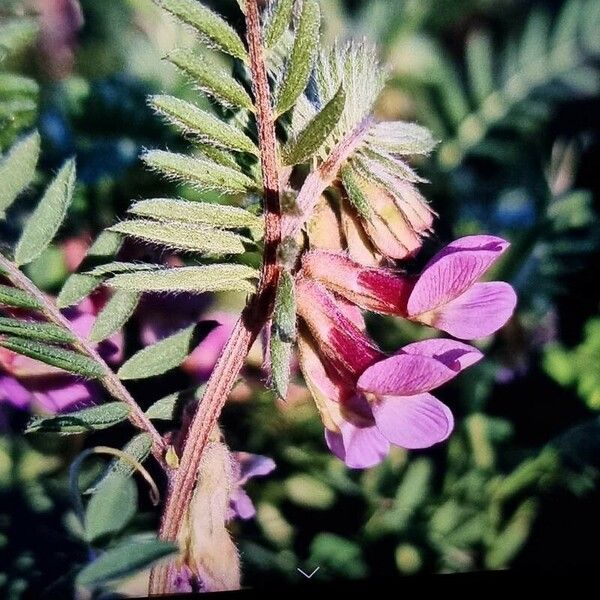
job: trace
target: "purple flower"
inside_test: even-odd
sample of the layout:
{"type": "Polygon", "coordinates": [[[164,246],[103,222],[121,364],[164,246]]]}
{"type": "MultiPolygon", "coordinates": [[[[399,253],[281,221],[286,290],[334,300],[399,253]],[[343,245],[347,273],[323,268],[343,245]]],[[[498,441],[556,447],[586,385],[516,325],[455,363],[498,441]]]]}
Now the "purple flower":
{"type": "Polygon", "coordinates": [[[326,440],[330,449],[350,467],[363,468],[377,464],[388,454],[390,444],[409,449],[425,448],[446,440],[452,431],[454,423],[451,411],[430,393],[482,358],[480,351],[454,339],[432,339],[408,345],[392,356],[385,355],[368,336],[360,308],[395,315],[429,325],[463,339],[471,339],[488,335],[502,327],[514,312],[516,296],[510,285],[500,282],[482,283],[478,281],[508,247],[506,241],[489,236],[471,236],[453,242],[433,258],[419,277],[410,277],[394,270],[359,264],[343,253],[319,250],[306,253],[296,284],[297,307],[300,324],[299,348],[301,369],[324,422],[326,440]]]}
{"type": "Polygon", "coordinates": [[[257,512],[250,498],[243,487],[251,478],[265,476],[272,472],[276,467],[275,462],[270,458],[244,452],[233,452],[234,463],[233,467],[235,483],[230,499],[230,508],[227,520],[229,521],[235,518],[246,520],[253,518],[257,512]]]}
{"type": "Polygon", "coordinates": [[[509,244],[500,238],[482,235],[465,237],[453,242],[432,258],[419,277],[411,277],[391,269],[363,266],[342,253],[315,251],[308,253],[303,260],[303,273],[309,277],[317,280],[336,293],[364,309],[382,313],[395,315],[435,327],[460,339],[474,339],[490,335],[502,327],[512,315],[516,305],[516,295],[511,286],[503,282],[478,282],[508,248],[509,244]]]}

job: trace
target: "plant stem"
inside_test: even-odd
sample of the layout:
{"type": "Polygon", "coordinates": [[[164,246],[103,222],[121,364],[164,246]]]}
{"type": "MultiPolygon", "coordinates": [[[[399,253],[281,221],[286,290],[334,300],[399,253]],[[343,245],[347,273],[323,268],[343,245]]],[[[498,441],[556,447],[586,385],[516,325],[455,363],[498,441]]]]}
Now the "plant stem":
{"type": "MultiPolygon", "coordinates": [[[[258,127],[264,195],[265,233],[265,246],[261,276],[257,293],[249,302],[237,323],[211,375],[201,402],[187,432],[179,467],[173,475],[161,522],[160,537],[165,540],[176,541],[185,516],[192,499],[202,457],[208,440],[243,366],[250,348],[272,313],[274,296],[279,274],[277,252],[281,239],[281,223],[276,133],[271,103],[271,95],[264,58],[258,0],[246,0],[245,7],[248,45],[258,127]]],[[[173,562],[157,566],[151,571],[149,594],[171,593],[173,562]]]]}
{"type": "Polygon", "coordinates": [[[6,274],[14,286],[26,292],[31,296],[43,307],[41,311],[47,320],[68,330],[74,337],[76,341],[72,344],[75,349],[92,359],[102,367],[104,374],[100,380],[105,389],[116,399],[126,403],[131,409],[129,419],[133,425],[148,433],[152,439],[152,453],[162,467],[167,468],[164,460],[165,444],[162,437],[116,375],[99,354],[91,342],[76,332],[68,319],[64,317],[53,301],[44,294],[7,258],[0,254],[0,267],[6,274]]]}

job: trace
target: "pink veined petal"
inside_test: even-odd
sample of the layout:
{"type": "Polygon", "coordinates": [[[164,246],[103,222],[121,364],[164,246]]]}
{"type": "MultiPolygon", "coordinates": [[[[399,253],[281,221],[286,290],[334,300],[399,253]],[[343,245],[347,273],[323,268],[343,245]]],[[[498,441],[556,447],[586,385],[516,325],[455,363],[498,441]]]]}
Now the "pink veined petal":
{"type": "Polygon", "coordinates": [[[491,266],[509,246],[508,242],[499,238],[491,236],[469,236],[451,243],[433,258],[426,267],[416,283],[408,301],[407,309],[410,316],[415,316],[432,311],[456,298],[474,284],[491,266]]]}
{"type": "Polygon", "coordinates": [[[356,262],[345,255],[340,253],[320,251],[314,251],[306,254],[303,259],[303,271],[307,276],[317,280],[343,297],[365,309],[388,314],[406,315],[406,304],[414,284],[412,279],[397,272],[379,267],[366,267],[356,262]]]}
{"type": "Polygon", "coordinates": [[[406,396],[424,393],[440,386],[455,377],[459,372],[449,367],[439,360],[428,356],[409,354],[398,354],[379,362],[365,370],[358,381],[358,388],[364,392],[382,395],[393,395],[406,396]]]}
{"type": "Polygon", "coordinates": [[[389,454],[389,443],[375,425],[360,428],[350,423],[345,423],[340,427],[341,433],[336,433],[326,429],[325,434],[326,442],[330,450],[350,468],[359,469],[369,468],[378,464],[389,454]]]}
{"type": "Polygon", "coordinates": [[[354,379],[370,365],[381,359],[383,355],[367,335],[346,314],[346,310],[336,297],[318,282],[302,277],[296,281],[296,292],[298,313],[308,327],[317,344],[320,354],[327,358],[332,367],[339,373],[354,379]]]}
{"type": "Polygon", "coordinates": [[[374,415],[378,429],[390,443],[408,449],[420,449],[429,447],[447,439],[453,430],[454,424],[453,416],[448,407],[431,395],[426,393],[414,396],[404,397],[384,397],[372,405],[374,415]]]}
{"type": "Polygon", "coordinates": [[[457,372],[459,372],[473,365],[482,359],[483,355],[478,349],[471,346],[455,340],[439,338],[435,338],[413,343],[403,347],[397,354],[409,354],[432,357],[441,362],[449,368],[457,372]]]}
{"type": "Polygon", "coordinates": [[[477,283],[456,299],[433,313],[431,319],[425,322],[454,336],[461,339],[474,339],[483,337],[493,334],[506,324],[512,315],[517,303],[517,297],[513,289],[509,284],[502,282],[492,282],[488,283],[477,283]]]}

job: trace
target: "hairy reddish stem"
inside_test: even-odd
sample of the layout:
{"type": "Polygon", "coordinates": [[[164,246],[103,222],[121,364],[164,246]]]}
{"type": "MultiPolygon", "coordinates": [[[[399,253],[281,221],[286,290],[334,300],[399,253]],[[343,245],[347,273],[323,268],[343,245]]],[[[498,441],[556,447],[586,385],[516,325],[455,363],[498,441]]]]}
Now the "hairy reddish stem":
{"type": "MultiPolygon", "coordinates": [[[[274,296],[279,274],[277,262],[277,252],[281,239],[281,225],[277,147],[274,118],[271,105],[271,95],[264,58],[260,18],[257,0],[245,0],[247,36],[258,129],[264,194],[265,242],[262,271],[257,293],[250,301],[236,325],[212,373],[201,401],[188,430],[179,466],[171,478],[169,492],[160,526],[160,537],[165,540],[176,541],[185,516],[192,499],[202,456],[210,435],[243,366],[250,348],[272,313],[274,296]]],[[[150,594],[171,593],[173,562],[153,568],[150,580],[150,594]]]]}
{"type": "Polygon", "coordinates": [[[132,424],[150,435],[152,439],[152,453],[162,467],[165,468],[165,444],[162,437],[110,367],[106,363],[96,350],[93,344],[74,330],[72,325],[63,315],[51,299],[46,296],[10,261],[0,254],[0,267],[6,274],[14,286],[26,292],[37,300],[42,307],[42,313],[49,321],[70,331],[76,341],[72,344],[75,349],[91,358],[102,367],[104,374],[100,381],[105,388],[114,398],[127,404],[131,410],[129,418],[132,424]]]}

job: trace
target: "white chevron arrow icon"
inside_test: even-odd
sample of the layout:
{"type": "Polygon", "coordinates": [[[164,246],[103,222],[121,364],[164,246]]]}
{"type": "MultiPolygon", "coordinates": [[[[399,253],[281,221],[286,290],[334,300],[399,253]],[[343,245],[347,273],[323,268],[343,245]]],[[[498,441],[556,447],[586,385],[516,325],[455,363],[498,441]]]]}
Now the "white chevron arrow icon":
{"type": "Polygon", "coordinates": [[[317,574],[316,573],[320,568],[321,567],[316,567],[314,571],[310,574],[305,573],[304,571],[299,568],[297,568],[298,571],[308,579],[311,579],[313,575],[317,574]]]}

